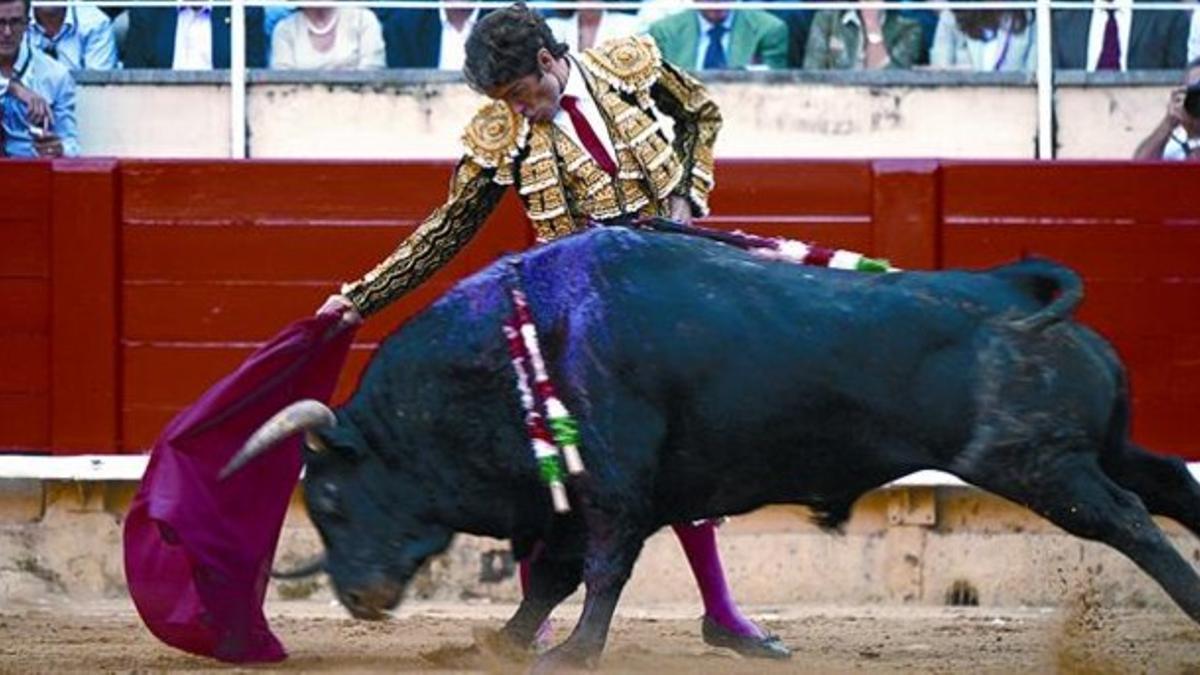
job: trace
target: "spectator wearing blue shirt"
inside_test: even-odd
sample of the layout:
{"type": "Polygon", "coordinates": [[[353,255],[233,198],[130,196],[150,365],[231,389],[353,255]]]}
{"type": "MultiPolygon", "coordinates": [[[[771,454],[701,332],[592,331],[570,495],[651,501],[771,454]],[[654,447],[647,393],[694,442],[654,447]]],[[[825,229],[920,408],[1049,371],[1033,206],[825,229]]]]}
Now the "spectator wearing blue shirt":
{"type": "Polygon", "coordinates": [[[38,50],[31,48],[25,38],[30,13],[28,0],[0,0],[0,127],[2,131],[4,154],[10,157],[47,157],[76,156],[79,152],[75,120],[75,85],[67,68],[38,50]]]}
{"type": "Polygon", "coordinates": [[[37,7],[33,10],[31,23],[28,30],[28,38],[32,45],[71,70],[110,70],[116,68],[118,63],[114,34],[111,21],[104,12],[91,5],[72,4],[64,6],[37,7]]]}

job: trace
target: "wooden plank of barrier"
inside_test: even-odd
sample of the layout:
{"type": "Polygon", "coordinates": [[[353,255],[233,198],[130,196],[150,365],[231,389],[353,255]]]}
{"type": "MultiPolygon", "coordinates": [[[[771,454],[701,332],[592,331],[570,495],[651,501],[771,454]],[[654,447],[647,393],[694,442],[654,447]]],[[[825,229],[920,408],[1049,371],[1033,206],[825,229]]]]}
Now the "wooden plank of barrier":
{"type": "Polygon", "coordinates": [[[109,160],[67,160],[54,163],[51,241],[53,280],[51,286],[50,347],[51,399],[51,450],[57,454],[114,451],[119,437],[118,405],[120,386],[118,379],[118,262],[116,162],[109,160]]]}
{"type": "Polygon", "coordinates": [[[1131,383],[1135,439],[1159,452],[1200,459],[1200,443],[1191,424],[1187,383],[1198,373],[1196,345],[1200,345],[1200,262],[1200,213],[1184,198],[1183,187],[1200,181],[1200,166],[1177,164],[1070,162],[1041,163],[944,162],[943,249],[947,266],[984,267],[1031,255],[1047,256],[1072,266],[1085,277],[1085,298],[1077,315],[1111,341],[1126,363],[1131,383]]]}
{"type": "Polygon", "coordinates": [[[50,232],[51,175],[49,162],[33,161],[0,161],[0,273],[0,339],[0,452],[45,451],[50,445],[49,388],[49,344],[50,232]]]}

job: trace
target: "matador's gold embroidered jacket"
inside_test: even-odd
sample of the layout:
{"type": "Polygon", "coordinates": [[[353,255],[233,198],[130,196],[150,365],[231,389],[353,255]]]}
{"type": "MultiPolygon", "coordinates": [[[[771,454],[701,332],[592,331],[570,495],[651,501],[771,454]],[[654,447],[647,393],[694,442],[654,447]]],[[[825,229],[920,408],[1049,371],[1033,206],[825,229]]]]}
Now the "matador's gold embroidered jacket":
{"type": "Polygon", "coordinates": [[[589,219],[604,220],[625,215],[667,215],[667,198],[673,194],[688,198],[696,215],[708,214],[708,196],[713,186],[713,145],[721,123],[720,111],[699,82],[663,60],[652,37],[640,36],[611,41],[584,52],[576,62],[606,123],[617,155],[618,174],[610,177],[587,152],[549,121],[531,123],[499,100],[484,105],[463,133],[465,152],[453,175],[447,202],[431,214],[389,257],[358,281],[344,285],[342,291],[364,315],[371,314],[427,279],[469,241],[498,203],[508,186],[515,186],[540,241],[548,241],[586,227],[589,219]],[[658,120],[664,116],[674,119],[674,141],[658,120]]]}

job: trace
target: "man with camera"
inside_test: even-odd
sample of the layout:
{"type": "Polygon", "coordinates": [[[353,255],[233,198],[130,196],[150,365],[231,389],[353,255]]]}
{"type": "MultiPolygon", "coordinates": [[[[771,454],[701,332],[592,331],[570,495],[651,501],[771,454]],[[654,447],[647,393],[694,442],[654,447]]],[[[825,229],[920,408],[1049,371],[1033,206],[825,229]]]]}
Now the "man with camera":
{"type": "Polygon", "coordinates": [[[1200,160],[1200,57],[1189,63],[1183,86],[1172,91],[1166,114],[1156,127],[1138,146],[1132,158],[1140,160],[1200,160]]]}

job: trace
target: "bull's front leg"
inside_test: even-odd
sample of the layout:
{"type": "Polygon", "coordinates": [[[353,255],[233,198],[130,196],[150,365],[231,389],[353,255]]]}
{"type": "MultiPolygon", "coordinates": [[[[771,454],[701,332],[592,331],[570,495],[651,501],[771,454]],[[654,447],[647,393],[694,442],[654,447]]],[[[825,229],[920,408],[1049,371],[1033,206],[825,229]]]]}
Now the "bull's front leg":
{"type": "Polygon", "coordinates": [[[584,559],[583,578],[586,590],[581,616],[573,631],[566,641],[541,656],[534,666],[534,673],[548,673],[580,668],[595,668],[605,645],[612,618],[623,587],[629,578],[643,544],[644,534],[631,524],[614,521],[605,522],[602,515],[588,513],[589,531],[588,551],[584,559]]]}
{"type": "Polygon", "coordinates": [[[528,588],[518,609],[500,632],[500,636],[512,647],[521,652],[527,653],[533,642],[538,630],[556,606],[577,589],[581,581],[583,564],[582,552],[579,547],[571,547],[568,542],[556,542],[552,540],[531,556],[529,562],[530,572],[528,588]]]}

